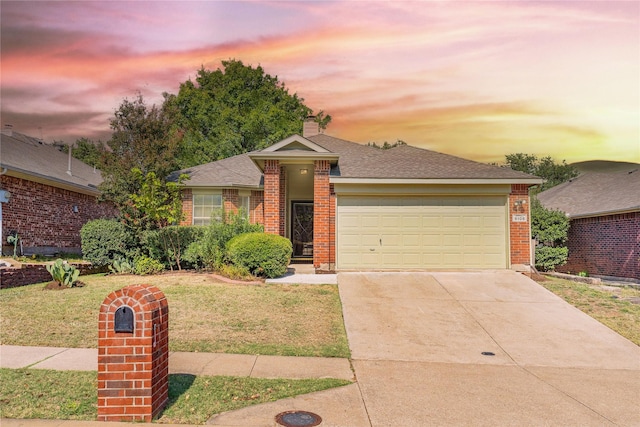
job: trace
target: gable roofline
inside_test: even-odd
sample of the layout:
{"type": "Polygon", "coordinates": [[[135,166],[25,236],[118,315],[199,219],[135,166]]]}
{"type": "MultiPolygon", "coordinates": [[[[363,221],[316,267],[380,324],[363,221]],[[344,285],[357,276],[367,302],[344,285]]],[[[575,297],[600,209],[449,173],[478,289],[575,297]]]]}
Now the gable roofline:
{"type": "Polygon", "coordinates": [[[331,165],[337,165],[340,155],[329,150],[297,134],[295,134],[277,143],[262,150],[248,153],[249,157],[263,173],[266,160],[278,160],[280,164],[311,164],[315,161],[320,160],[328,160],[331,165]]]}
{"type": "Polygon", "coordinates": [[[306,147],[310,150],[319,153],[330,153],[330,151],[301,136],[297,134],[295,134],[287,138],[260,151],[262,153],[268,153],[273,152],[280,151],[296,142],[301,144],[306,147]]]}

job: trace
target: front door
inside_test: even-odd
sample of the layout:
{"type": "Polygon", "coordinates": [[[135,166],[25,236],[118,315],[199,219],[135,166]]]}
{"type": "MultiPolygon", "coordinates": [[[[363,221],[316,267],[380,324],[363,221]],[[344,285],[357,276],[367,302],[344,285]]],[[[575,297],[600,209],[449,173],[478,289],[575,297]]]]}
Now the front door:
{"type": "Polygon", "coordinates": [[[292,202],[292,228],[291,232],[293,248],[293,257],[298,258],[313,258],[313,202],[292,202]]]}

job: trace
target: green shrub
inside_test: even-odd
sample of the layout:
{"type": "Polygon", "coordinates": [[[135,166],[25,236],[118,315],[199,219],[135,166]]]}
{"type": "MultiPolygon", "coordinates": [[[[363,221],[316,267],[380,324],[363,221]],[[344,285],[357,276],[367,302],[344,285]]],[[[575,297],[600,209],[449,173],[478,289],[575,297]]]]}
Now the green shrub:
{"type": "Polygon", "coordinates": [[[111,266],[109,266],[109,270],[114,274],[127,274],[135,272],[134,268],[135,267],[125,260],[114,260],[111,266]]]}
{"type": "Polygon", "coordinates": [[[80,233],[83,257],[86,260],[97,266],[105,266],[111,264],[117,259],[130,259],[134,257],[132,255],[135,251],[135,245],[131,236],[128,232],[126,228],[122,223],[112,219],[98,219],[87,222],[82,228],[80,233]]]}
{"type": "Polygon", "coordinates": [[[277,235],[262,233],[247,233],[235,237],[228,242],[227,247],[227,254],[229,259],[234,265],[244,267],[255,276],[264,276],[270,278],[282,276],[287,271],[287,267],[290,261],[292,250],[291,242],[286,238],[277,235]]]}
{"type": "Polygon", "coordinates": [[[172,270],[176,268],[179,270],[189,267],[190,262],[183,257],[189,245],[201,239],[205,232],[205,227],[197,226],[169,226],[159,229],[146,231],[143,235],[143,241],[149,254],[149,256],[161,262],[168,268],[172,270]],[[183,265],[185,260],[187,265],[183,265]]]}
{"type": "Polygon", "coordinates": [[[566,263],[568,258],[568,250],[566,244],[570,223],[565,213],[557,210],[551,210],[544,208],[535,196],[531,198],[531,222],[532,236],[537,238],[539,243],[535,250],[535,267],[544,271],[550,271],[566,263]]]}
{"type": "Polygon", "coordinates": [[[253,232],[263,232],[263,227],[259,224],[251,224],[244,215],[231,212],[229,213],[221,212],[212,214],[212,218],[218,217],[223,219],[213,220],[210,225],[205,227],[205,230],[201,238],[190,245],[182,258],[196,267],[203,267],[213,270],[219,270],[226,262],[226,244],[234,237],[241,234],[253,232]]]}
{"type": "Polygon", "coordinates": [[[558,266],[563,265],[566,263],[568,256],[568,247],[558,247],[542,246],[536,249],[536,268],[545,271],[553,271],[558,266]]]}
{"type": "Polygon", "coordinates": [[[147,256],[139,256],[135,261],[135,273],[139,275],[151,275],[161,273],[164,269],[164,265],[159,261],[147,256]]]}
{"type": "Polygon", "coordinates": [[[67,263],[61,259],[57,259],[53,264],[47,264],[46,267],[47,271],[51,274],[53,280],[58,282],[67,287],[72,287],[78,279],[80,271],[73,266],[67,263]]]}
{"type": "Polygon", "coordinates": [[[250,272],[244,267],[230,264],[226,264],[221,267],[218,271],[220,274],[228,278],[236,280],[249,280],[253,278],[250,272]]]}

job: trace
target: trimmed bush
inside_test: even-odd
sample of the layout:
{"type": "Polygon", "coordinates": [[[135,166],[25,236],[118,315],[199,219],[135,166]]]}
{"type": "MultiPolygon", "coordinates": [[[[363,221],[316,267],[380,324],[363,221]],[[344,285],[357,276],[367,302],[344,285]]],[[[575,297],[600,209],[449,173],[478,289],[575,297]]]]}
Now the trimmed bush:
{"type": "Polygon", "coordinates": [[[247,233],[235,237],[228,242],[227,247],[227,255],[229,259],[234,265],[245,268],[254,275],[270,278],[278,277],[285,274],[292,254],[292,246],[290,241],[286,238],[277,235],[262,233],[247,233]]]}
{"type": "Polygon", "coordinates": [[[184,264],[184,255],[189,245],[201,239],[205,232],[205,227],[197,226],[170,226],[159,229],[146,231],[143,235],[143,240],[150,257],[161,262],[168,268],[172,270],[176,268],[179,270],[189,266],[184,264]]]}
{"type": "Polygon", "coordinates": [[[154,259],[147,256],[139,256],[135,261],[135,265],[134,269],[136,274],[141,275],[151,275],[161,273],[164,269],[164,265],[159,261],[154,259]]]}
{"type": "MultiPolygon", "coordinates": [[[[213,221],[210,225],[205,227],[202,238],[196,241],[189,246],[184,254],[183,259],[195,266],[200,267],[204,267],[211,270],[218,270],[222,268],[228,260],[226,258],[226,246],[229,241],[236,236],[241,234],[253,232],[263,232],[263,227],[259,224],[251,224],[245,216],[231,212],[227,213],[221,211],[219,217],[223,219],[213,221]]],[[[213,217],[219,216],[214,213],[213,217]]]]}
{"type": "Polygon", "coordinates": [[[110,219],[98,219],[87,222],[80,230],[83,258],[96,266],[105,266],[110,264],[117,259],[131,259],[135,249],[132,237],[128,232],[124,224],[116,220],[110,219]]]}

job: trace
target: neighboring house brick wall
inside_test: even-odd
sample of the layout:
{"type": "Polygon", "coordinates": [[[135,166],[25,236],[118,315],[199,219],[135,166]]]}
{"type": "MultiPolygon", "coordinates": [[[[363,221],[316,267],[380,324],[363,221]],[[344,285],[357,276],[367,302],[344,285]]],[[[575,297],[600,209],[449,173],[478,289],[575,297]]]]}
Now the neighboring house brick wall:
{"type": "Polygon", "coordinates": [[[510,261],[512,266],[519,264],[529,265],[531,262],[531,242],[530,229],[531,225],[530,218],[530,202],[528,192],[528,185],[524,184],[511,184],[511,192],[509,196],[509,219],[510,241],[510,261]],[[526,214],[527,218],[527,222],[513,222],[513,214],[518,215],[526,214]],[[525,200],[524,204],[516,206],[517,200],[525,200]]]}
{"type": "Polygon", "coordinates": [[[24,179],[3,175],[1,179],[1,187],[11,193],[11,201],[2,205],[2,233],[4,241],[11,232],[16,231],[20,237],[24,253],[45,253],[57,249],[67,252],[80,252],[81,247],[80,230],[85,223],[91,220],[101,218],[111,218],[117,216],[117,210],[109,203],[98,203],[97,197],[51,186],[24,179]],[[73,213],[73,206],[78,206],[78,213],[73,213]]]}
{"type": "Polygon", "coordinates": [[[576,273],[585,271],[592,275],[608,276],[640,279],[640,212],[629,213],[595,217],[571,219],[567,243],[569,250],[569,256],[567,264],[557,268],[558,271],[576,273]]]}

